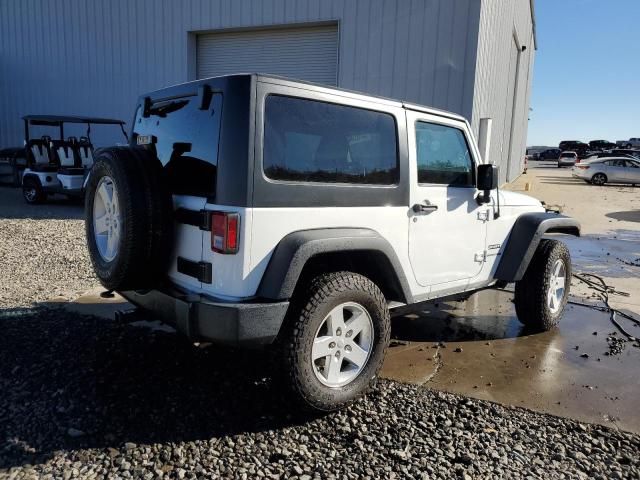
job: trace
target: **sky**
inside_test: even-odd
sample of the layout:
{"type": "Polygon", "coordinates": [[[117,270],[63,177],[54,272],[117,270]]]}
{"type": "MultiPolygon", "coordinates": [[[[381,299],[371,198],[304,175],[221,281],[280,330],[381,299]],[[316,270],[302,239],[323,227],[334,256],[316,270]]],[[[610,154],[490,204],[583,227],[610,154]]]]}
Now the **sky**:
{"type": "Polygon", "coordinates": [[[556,146],[562,140],[577,140],[586,141],[601,139],[612,141],[640,137],[640,0],[535,0],[538,48],[535,59],[529,127],[527,144],[556,146]]]}

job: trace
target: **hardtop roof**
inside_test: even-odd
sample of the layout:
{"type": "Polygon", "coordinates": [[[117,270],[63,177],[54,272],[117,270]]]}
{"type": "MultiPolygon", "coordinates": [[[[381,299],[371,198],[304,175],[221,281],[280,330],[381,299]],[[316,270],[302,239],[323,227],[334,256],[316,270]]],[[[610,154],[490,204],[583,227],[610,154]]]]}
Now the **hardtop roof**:
{"type": "MultiPolygon", "coordinates": [[[[431,114],[465,122],[465,118],[458,114],[451,112],[404,101],[343,88],[330,86],[276,75],[259,73],[239,73],[196,80],[175,85],[144,94],[140,98],[150,97],[154,101],[161,101],[167,99],[172,99],[176,95],[184,94],[189,86],[198,87],[213,80],[227,80],[244,77],[253,77],[260,82],[284,85],[315,91],[328,93],[350,98],[357,98],[407,109],[431,114]]],[[[196,95],[195,90],[191,95],[196,95]]]]}

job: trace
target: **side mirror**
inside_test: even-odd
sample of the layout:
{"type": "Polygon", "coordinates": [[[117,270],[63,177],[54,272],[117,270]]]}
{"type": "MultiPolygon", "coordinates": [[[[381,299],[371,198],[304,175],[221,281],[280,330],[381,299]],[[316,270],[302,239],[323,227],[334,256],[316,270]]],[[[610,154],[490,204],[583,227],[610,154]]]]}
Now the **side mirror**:
{"type": "Polygon", "coordinates": [[[477,171],[477,181],[476,185],[478,190],[482,190],[483,194],[478,197],[479,203],[488,203],[490,200],[490,191],[497,188],[499,184],[499,167],[492,164],[483,164],[478,166],[477,171]]]}

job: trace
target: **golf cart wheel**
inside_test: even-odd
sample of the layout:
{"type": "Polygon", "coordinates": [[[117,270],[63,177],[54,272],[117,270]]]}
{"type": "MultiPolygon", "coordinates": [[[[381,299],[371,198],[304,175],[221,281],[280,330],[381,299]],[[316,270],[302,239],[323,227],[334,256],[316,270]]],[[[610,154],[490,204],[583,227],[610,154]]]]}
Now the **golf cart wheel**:
{"type": "Polygon", "coordinates": [[[29,176],[28,176],[23,179],[23,196],[25,200],[28,204],[40,204],[46,201],[47,195],[43,190],[39,181],[29,176]]]}
{"type": "Polygon", "coordinates": [[[520,322],[533,331],[547,331],[557,325],[564,311],[567,301],[570,287],[571,275],[571,263],[570,254],[565,244],[556,240],[542,239],[522,279],[516,283],[514,300],[516,312],[520,322]]]}
{"type": "Polygon", "coordinates": [[[102,149],[94,162],[85,193],[85,220],[87,245],[95,273],[104,287],[110,290],[152,289],[163,277],[171,254],[168,250],[172,236],[171,197],[164,183],[163,172],[160,162],[150,152],[126,147],[102,149]]]}
{"type": "Polygon", "coordinates": [[[283,370],[294,399],[304,407],[325,411],[340,409],[366,393],[375,383],[389,342],[390,332],[390,316],[384,296],[378,287],[366,277],[352,272],[336,272],[321,275],[312,280],[305,293],[297,296],[292,303],[281,338],[283,349],[283,370]]]}
{"type": "Polygon", "coordinates": [[[604,185],[608,180],[606,175],[602,173],[597,173],[592,176],[591,181],[592,184],[600,186],[604,185]]]}

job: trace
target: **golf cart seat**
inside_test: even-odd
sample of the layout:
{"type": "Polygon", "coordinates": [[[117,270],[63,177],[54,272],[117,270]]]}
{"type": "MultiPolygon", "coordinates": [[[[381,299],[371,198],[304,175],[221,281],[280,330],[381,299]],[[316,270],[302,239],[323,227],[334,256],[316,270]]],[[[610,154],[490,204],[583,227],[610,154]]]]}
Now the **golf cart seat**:
{"type": "Polygon", "coordinates": [[[33,171],[46,172],[53,172],[57,171],[57,166],[51,162],[52,158],[50,148],[50,137],[44,136],[40,139],[31,139],[27,144],[27,149],[31,157],[31,168],[33,171]]]}
{"type": "Polygon", "coordinates": [[[86,168],[91,168],[93,164],[93,146],[88,137],[80,137],[77,146],[80,159],[81,165],[86,168]]]}
{"type": "Polygon", "coordinates": [[[78,156],[76,152],[76,146],[71,139],[69,141],[59,140],[53,140],[51,143],[52,150],[57,158],[60,167],[58,172],[61,174],[72,175],[81,175],[84,173],[84,169],[79,165],[78,156]]]}

